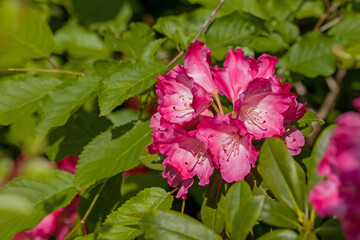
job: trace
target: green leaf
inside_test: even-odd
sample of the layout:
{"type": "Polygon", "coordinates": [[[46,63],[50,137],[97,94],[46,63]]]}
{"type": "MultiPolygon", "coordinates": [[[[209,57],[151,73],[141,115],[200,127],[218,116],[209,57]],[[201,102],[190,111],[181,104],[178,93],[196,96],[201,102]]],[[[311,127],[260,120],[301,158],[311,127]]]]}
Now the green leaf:
{"type": "Polygon", "coordinates": [[[103,117],[98,117],[98,114],[94,113],[87,113],[84,111],[80,110],[72,116],[69,120],[64,126],[57,128],[49,134],[49,145],[46,152],[50,160],[54,162],[58,162],[65,157],[76,154],[80,153],[85,146],[95,137],[99,134],[107,129],[111,125],[110,121],[103,117]]]}
{"type": "Polygon", "coordinates": [[[233,240],[234,239],[241,240],[245,240],[247,236],[252,229],[255,224],[256,224],[258,217],[259,217],[263,207],[264,201],[264,196],[255,196],[257,197],[250,198],[241,203],[232,223],[232,229],[230,230],[230,234],[233,240]]]}
{"type": "Polygon", "coordinates": [[[280,34],[276,33],[271,33],[267,36],[260,36],[255,38],[248,46],[252,49],[257,52],[265,52],[273,54],[279,52],[286,50],[289,46],[288,45],[283,39],[280,34]]]}
{"type": "Polygon", "coordinates": [[[175,43],[177,47],[183,50],[187,49],[191,41],[195,36],[205,21],[210,15],[212,11],[205,9],[198,9],[189,13],[185,13],[177,16],[160,17],[157,21],[153,28],[157,31],[163,34],[175,43]]]}
{"type": "Polygon", "coordinates": [[[295,16],[297,19],[312,18],[320,18],[325,12],[325,6],[323,1],[321,0],[312,0],[310,1],[303,1],[301,7],[298,8],[300,8],[297,12],[296,10],[295,16]]]}
{"type": "Polygon", "coordinates": [[[318,174],[317,171],[318,166],[320,162],[323,158],[325,152],[329,144],[330,137],[334,131],[335,125],[331,125],[324,129],[316,141],[310,157],[309,159],[310,161],[307,166],[308,167],[307,176],[308,181],[307,188],[308,190],[312,189],[315,184],[319,182],[320,182],[321,178],[318,174]]]}
{"type": "Polygon", "coordinates": [[[75,184],[80,189],[85,189],[99,180],[113,176],[118,173],[128,170],[135,167],[141,163],[138,160],[141,152],[151,140],[150,134],[153,130],[149,128],[149,121],[137,123],[134,127],[123,134],[120,137],[116,138],[114,129],[113,131],[108,130],[97,137],[85,147],[80,157],[75,176],[75,184]]]}
{"type": "Polygon", "coordinates": [[[65,52],[69,53],[69,55],[75,58],[89,58],[100,59],[105,58],[109,56],[109,50],[105,47],[104,43],[101,39],[96,33],[88,31],[87,29],[79,25],[74,21],[70,21],[55,33],[55,40],[56,44],[55,46],[54,53],[58,54],[62,54],[65,52]],[[83,40],[86,39],[86,41],[83,40]]]}
{"type": "Polygon", "coordinates": [[[206,38],[207,44],[210,49],[214,49],[233,45],[238,46],[243,46],[249,44],[255,37],[267,32],[264,21],[250,14],[242,12],[235,12],[232,14],[215,20],[211,27],[206,34],[206,38]]]}
{"type": "Polygon", "coordinates": [[[75,238],[74,240],[96,240],[96,236],[95,233],[90,233],[92,234],[89,234],[85,236],[80,236],[75,238]]]}
{"type": "MultiPolygon", "coordinates": [[[[262,18],[264,17],[263,10],[258,0],[245,0],[247,1],[239,0],[226,0],[221,7],[217,15],[221,16],[226,15],[228,15],[233,12],[239,10],[250,13],[258,17],[262,18]]],[[[187,0],[191,3],[196,3],[200,4],[209,9],[212,10],[219,4],[219,0],[187,0]]]]}
{"type": "Polygon", "coordinates": [[[298,215],[305,211],[305,197],[304,193],[305,177],[303,170],[291,156],[284,142],[277,138],[267,138],[260,150],[259,163],[257,168],[265,184],[271,191],[277,200],[284,203],[297,213],[298,215]]]}
{"type": "Polygon", "coordinates": [[[49,170],[49,171],[41,174],[29,177],[20,177],[13,180],[1,188],[0,193],[0,232],[1,238],[5,240],[10,239],[18,232],[34,228],[45,216],[62,207],[67,206],[77,193],[73,185],[71,174],[63,171],[55,170],[49,170]]]}
{"type": "Polygon", "coordinates": [[[78,211],[80,216],[83,217],[86,212],[89,208],[93,200],[98,193],[99,195],[94,206],[92,210],[88,216],[85,224],[86,228],[92,232],[96,231],[100,228],[103,221],[105,220],[106,216],[116,209],[120,204],[121,192],[120,188],[122,181],[122,175],[121,173],[109,178],[105,183],[100,183],[89,191],[82,194],[80,200],[78,204],[78,211]]]}
{"type": "Polygon", "coordinates": [[[305,231],[307,232],[303,232],[298,236],[297,240],[316,240],[318,239],[316,235],[313,231],[305,231]]]}
{"type": "Polygon", "coordinates": [[[354,43],[358,43],[359,42],[360,34],[360,15],[355,15],[350,17],[349,17],[342,20],[331,28],[328,33],[328,34],[344,40],[347,45],[354,43]]]}
{"type": "Polygon", "coordinates": [[[124,3],[124,1],[102,0],[103,1],[93,0],[71,0],[67,6],[69,6],[69,12],[78,18],[82,23],[86,24],[90,24],[96,22],[101,22],[106,21],[112,19],[117,15],[124,3]]]}
{"type": "Polygon", "coordinates": [[[278,227],[294,229],[297,230],[301,228],[301,226],[298,221],[296,214],[286,205],[283,203],[273,200],[269,199],[265,199],[265,201],[263,209],[260,216],[260,221],[262,221],[270,225],[278,227]]]}
{"type": "Polygon", "coordinates": [[[102,228],[99,234],[99,239],[114,239],[131,240],[141,235],[143,231],[139,229],[138,225],[141,218],[145,213],[153,209],[168,210],[171,208],[173,200],[173,196],[168,194],[165,190],[160,188],[154,187],[152,188],[148,188],[140,192],[134,197],[125,202],[120,208],[109,215],[104,223],[102,228]]]}
{"type": "Polygon", "coordinates": [[[110,77],[105,78],[101,88],[99,99],[99,103],[101,111],[101,115],[106,115],[110,113],[113,109],[120,105],[129,98],[141,93],[152,86],[157,81],[156,77],[160,75],[166,71],[165,65],[160,61],[156,59],[151,58],[143,62],[138,62],[134,67],[130,67],[126,66],[120,71],[111,75],[110,77]]]}
{"type": "Polygon", "coordinates": [[[120,71],[124,68],[127,67],[134,67],[134,63],[133,63],[129,60],[120,61],[118,60],[112,59],[108,59],[106,60],[99,60],[94,62],[93,64],[95,71],[96,74],[102,77],[109,77],[112,73],[120,71]]]}
{"type": "Polygon", "coordinates": [[[332,53],[331,46],[335,43],[333,39],[327,37],[318,31],[319,32],[311,32],[304,35],[301,40],[295,43],[290,49],[287,56],[286,63],[288,69],[295,72],[300,73],[308,77],[313,78],[319,76],[327,76],[333,74],[335,71],[335,62],[336,58],[334,54],[332,53]]]}
{"type": "Polygon", "coordinates": [[[275,230],[273,231],[272,231],[263,235],[259,238],[256,239],[258,240],[296,240],[298,236],[298,234],[297,233],[291,230],[275,230]]]}
{"type": "Polygon", "coordinates": [[[41,134],[46,135],[50,129],[56,127],[64,125],[73,112],[77,110],[81,106],[93,95],[98,88],[100,78],[95,76],[84,76],[73,80],[69,80],[61,86],[54,90],[45,98],[43,100],[41,104],[41,116],[40,121],[37,127],[37,131],[41,134]]]}
{"type": "Polygon", "coordinates": [[[342,229],[340,223],[338,219],[331,219],[322,224],[321,226],[315,229],[315,231],[322,239],[327,240],[337,239],[338,240],[345,240],[346,238],[344,237],[342,229]]]}
{"type": "Polygon", "coordinates": [[[0,82],[0,124],[4,125],[8,125],[25,116],[28,115],[37,110],[39,104],[41,99],[57,85],[61,84],[60,80],[53,78],[41,78],[29,77],[25,79],[13,80],[9,80],[0,82]]]}
{"type": "Polygon", "coordinates": [[[252,198],[250,186],[245,181],[241,180],[233,184],[228,191],[226,195],[225,206],[225,214],[226,226],[227,232],[230,232],[235,227],[233,224],[236,213],[238,212],[240,207],[242,203],[252,198]]]}
{"type": "Polygon", "coordinates": [[[16,67],[23,64],[27,60],[34,58],[45,58],[49,56],[53,48],[54,42],[51,30],[45,21],[33,10],[22,6],[21,2],[17,1],[3,1],[0,5],[0,68],[16,67]]]}
{"type": "Polygon", "coordinates": [[[142,164],[151,169],[159,171],[163,171],[164,170],[164,166],[162,164],[162,160],[159,155],[155,154],[151,155],[149,154],[148,149],[144,149],[140,155],[139,160],[142,164]]]}
{"type": "Polygon", "coordinates": [[[304,136],[305,137],[313,131],[312,123],[315,122],[322,124],[326,123],[321,119],[314,113],[310,111],[309,111],[305,113],[303,117],[296,122],[295,123],[296,128],[300,130],[304,136]]]}
{"type": "Polygon", "coordinates": [[[172,239],[175,240],[221,240],[222,238],[214,232],[196,220],[186,215],[183,215],[177,212],[173,211],[166,211],[154,210],[144,215],[140,222],[140,227],[145,233],[145,238],[149,239],[164,240],[172,239]]]}
{"type": "Polygon", "coordinates": [[[203,224],[204,224],[212,229],[217,233],[221,233],[225,226],[225,183],[223,180],[219,171],[217,171],[215,175],[212,179],[208,187],[202,204],[201,211],[201,217],[203,224]]]}
{"type": "Polygon", "coordinates": [[[123,53],[128,57],[133,59],[137,59],[141,58],[145,48],[149,45],[149,43],[153,41],[155,33],[147,24],[139,22],[139,23],[130,23],[130,29],[122,34],[121,38],[117,39],[113,34],[109,33],[105,36],[105,42],[108,47],[113,51],[119,51],[123,53]]]}

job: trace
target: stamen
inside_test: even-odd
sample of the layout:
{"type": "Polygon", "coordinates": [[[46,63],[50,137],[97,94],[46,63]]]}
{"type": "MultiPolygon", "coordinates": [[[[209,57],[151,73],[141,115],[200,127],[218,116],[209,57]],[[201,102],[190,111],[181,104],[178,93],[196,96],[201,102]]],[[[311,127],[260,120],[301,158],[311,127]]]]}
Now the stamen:
{"type": "Polygon", "coordinates": [[[206,152],[205,148],[202,142],[198,142],[191,150],[192,155],[193,153],[194,158],[189,162],[185,162],[185,165],[190,165],[194,163],[194,164],[190,170],[191,171],[193,171],[197,164],[200,164],[206,160],[206,157],[203,156],[207,153],[206,152]]]}
{"type": "Polygon", "coordinates": [[[266,123],[266,120],[264,120],[262,114],[268,115],[267,111],[263,112],[260,110],[259,110],[257,106],[255,107],[247,107],[245,104],[241,109],[244,114],[251,123],[259,128],[264,131],[267,131],[267,128],[264,128],[260,126],[266,123]]]}
{"type": "Polygon", "coordinates": [[[231,136],[228,136],[224,139],[221,142],[221,144],[225,153],[227,157],[227,161],[229,161],[230,157],[234,154],[234,156],[239,155],[239,147],[240,143],[239,140],[240,136],[237,134],[235,134],[231,136]]]}

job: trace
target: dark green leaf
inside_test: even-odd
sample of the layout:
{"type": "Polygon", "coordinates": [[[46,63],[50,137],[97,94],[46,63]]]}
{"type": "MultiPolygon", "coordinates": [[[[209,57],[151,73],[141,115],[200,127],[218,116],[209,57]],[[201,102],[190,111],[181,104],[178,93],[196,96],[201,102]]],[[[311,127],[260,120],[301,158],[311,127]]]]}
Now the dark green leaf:
{"type": "Polygon", "coordinates": [[[95,187],[88,192],[82,194],[78,205],[78,211],[80,216],[83,217],[86,212],[89,208],[91,203],[97,194],[100,194],[92,210],[88,216],[86,221],[85,226],[93,232],[97,230],[105,219],[108,214],[109,214],[119,206],[121,197],[120,190],[121,185],[122,181],[122,174],[118,174],[113,177],[109,178],[106,182],[100,183],[95,187]]]}
{"type": "Polygon", "coordinates": [[[255,224],[256,224],[258,217],[259,217],[263,207],[264,201],[265,196],[255,196],[257,197],[250,198],[241,203],[237,212],[233,220],[232,227],[231,231],[230,229],[230,234],[233,240],[234,239],[241,240],[245,240],[247,236],[252,229],[255,224]]]}
{"type": "Polygon", "coordinates": [[[258,170],[262,177],[265,184],[279,201],[284,203],[297,213],[299,217],[305,209],[305,197],[304,193],[305,177],[303,170],[291,156],[284,142],[277,138],[267,138],[261,148],[260,152],[258,170]]]}
{"type": "Polygon", "coordinates": [[[306,231],[308,232],[304,232],[299,235],[297,239],[298,240],[316,240],[318,239],[316,235],[313,231],[306,231]]]}
{"type": "Polygon", "coordinates": [[[336,57],[332,52],[331,47],[335,42],[331,38],[327,37],[318,31],[319,32],[312,32],[308,33],[302,37],[302,39],[294,44],[289,51],[286,60],[287,68],[292,71],[300,73],[308,77],[313,78],[320,75],[323,76],[327,76],[333,74],[335,71],[335,61],[336,57]]]}
{"type": "Polygon", "coordinates": [[[61,126],[65,124],[72,113],[85,103],[98,88],[99,84],[100,78],[95,76],[84,76],[73,80],[69,80],[64,84],[51,92],[46,98],[44,98],[41,104],[41,119],[37,127],[37,131],[42,134],[46,135],[50,129],[56,127],[61,126]]]}
{"type": "Polygon", "coordinates": [[[226,195],[225,206],[225,214],[226,226],[227,232],[229,232],[236,227],[233,225],[235,216],[236,214],[239,210],[242,203],[252,198],[250,186],[244,181],[242,180],[233,184],[226,195]]]}
{"type": "Polygon", "coordinates": [[[0,68],[16,67],[23,64],[27,60],[34,58],[44,58],[49,56],[53,48],[54,42],[51,30],[45,21],[33,10],[23,6],[20,1],[2,1],[0,5],[0,68]]]}
{"type": "Polygon", "coordinates": [[[329,30],[328,34],[331,35],[335,36],[343,40],[348,44],[354,43],[358,43],[359,42],[360,34],[360,17],[359,15],[355,15],[350,17],[349,17],[342,20],[329,30]]]}
{"type": "Polygon", "coordinates": [[[118,173],[128,170],[135,167],[140,163],[138,160],[140,153],[151,140],[150,132],[153,130],[149,128],[149,122],[143,122],[135,125],[131,130],[127,129],[128,131],[116,138],[115,133],[109,130],[99,135],[85,147],[80,157],[75,176],[75,184],[80,189],[85,189],[97,181],[113,176],[118,173]]]}
{"type": "Polygon", "coordinates": [[[48,171],[38,175],[27,177],[20,177],[13,180],[1,188],[0,193],[0,231],[1,239],[5,240],[10,239],[18,232],[34,228],[45,216],[62,207],[67,206],[77,193],[73,185],[71,174],[63,171],[55,170],[48,171]]]}
{"type": "Polygon", "coordinates": [[[61,84],[60,80],[53,78],[40,78],[30,77],[23,80],[10,80],[4,81],[0,83],[0,124],[5,125],[11,124],[20,118],[32,113],[37,110],[40,100],[57,85],[61,84]]]}
{"type": "Polygon", "coordinates": [[[204,9],[198,9],[189,13],[185,13],[177,16],[160,17],[157,21],[153,28],[157,31],[163,34],[175,43],[177,47],[183,50],[187,49],[191,41],[199,30],[205,21],[210,15],[211,11],[204,9]]]}
{"type": "Polygon", "coordinates": [[[296,214],[286,205],[277,201],[266,198],[265,201],[263,209],[260,216],[260,220],[270,225],[278,227],[287,228],[298,230],[301,226],[298,221],[296,214]]]}
{"type": "Polygon", "coordinates": [[[331,219],[322,224],[321,226],[315,229],[315,231],[322,239],[329,240],[335,239],[340,240],[345,240],[346,238],[344,237],[342,229],[340,223],[338,219],[331,219]]]}
{"type": "Polygon", "coordinates": [[[271,33],[267,36],[260,36],[255,38],[248,46],[252,49],[257,52],[265,52],[273,54],[279,52],[286,50],[289,46],[288,45],[283,39],[280,34],[276,33],[271,33]]]}
{"type": "Polygon", "coordinates": [[[113,74],[109,77],[104,80],[100,93],[99,99],[99,103],[101,111],[101,115],[106,115],[110,113],[114,108],[120,105],[129,98],[141,93],[152,86],[157,81],[156,77],[162,74],[166,69],[164,64],[160,61],[156,59],[151,58],[144,62],[140,62],[135,65],[135,67],[125,67],[120,71],[113,74]]]}
{"type": "Polygon", "coordinates": [[[219,171],[215,175],[212,179],[208,187],[202,204],[201,211],[201,217],[203,224],[204,224],[212,229],[217,233],[221,233],[225,226],[225,183],[223,180],[219,171]]]}
{"type": "Polygon", "coordinates": [[[56,43],[54,51],[55,53],[60,54],[66,52],[73,57],[78,58],[88,58],[101,59],[109,56],[109,50],[105,47],[104,43],[101,39],[96,33],[88,31],[87,29],[79,25],[75,21],[71,21],[56,32],[55,37],[55,41],[56,43]]]}
{"type": "Polygon", "coordinates": [[[109,33],[106,36],[105,40],[106,44],[111,50],[115,51],[119,51],[123,53],[128,57],[134,59],[140,59],[143,54],[144,50],[154,39],[155,34],[149,26],[144,23],[139,22],[139,23],[130,23],[130,29],[122,34],[121,38],[117,39],[113,34],[109,33]]]}
{"type": "Polygon", "coordinates": [[[207,31],[206,36],[207,44],[210,49],[214,49],[232,45],[239,46],[243,46],[248,44],[257,36],[263,33],[267,32],[264,21],[250,14],[242,12],[235,12],[232,14],[215,20],[210,29],[207,31]]]}
{"type": "Polygon", "coordinates": [[[48,156],[51,161],[57,162],[66,157],[71,155],[78,154],[82,151],[83,147],[99,134],[107,129],[111,125],[110,121],[103,117],[98,117],[98,115],[94,113],[87,113],[84,111],[80,110],[70,118],[68,122],[63,126],[56,129],[49,134],[49,145],[46,151],[48,156]]]}
{"type": "Polygon", "coordinates": [[[145,238],[149,239],[160,240],[166,240],[170,239],[177,240],[221,240],[222,238],[214,232],[196,220],[186,215],[183,215],[177,212],[171,211],[166,211],[154,210],[144,215],[140,222],[140,227],[145,233],[145,238]]]}
{"type": "Polygon", "coordinates": [[[313,0],[309,1],[303,1],[301,6],[299,8],[297,12],[296,10],[295,16],[297,19],[312,18],[320,18],[325,12],[325,6],[323,1],[321,0],[313,0]]]}
{"type": "Polygon", "coordinates": [[[295,232],[291,230],[275,230],[263,235],[259,238],[256,239],[258,240],[296,240],[298,236],[299,235],[295,232]]]}
{"type": "Polygon", "coordinates": [[[109,20],[115,17],[118,13],[123,5],[124,1],[102,0],[103,1],[93,0],[71,0],[69,6],[70,4],[70,12],[74,14],[82,23],[88,24],[96,22],[101,22],[109,20]]]}
{"type": "Polygon", "coordinates": [[[171,208],[173,200],[173,196],[168,194],[166,191],[160,188],[153,187],[144,190],[140,192],[134,197],[125,202],[120,208],[109,215],[104,223],[99,235],[99,239],[114,239],[131,240],[137,237],[142,234],[142,230],[138,227],[139,221],[144,214],[149,211],[155,209],[168,210],[171,208]]]}

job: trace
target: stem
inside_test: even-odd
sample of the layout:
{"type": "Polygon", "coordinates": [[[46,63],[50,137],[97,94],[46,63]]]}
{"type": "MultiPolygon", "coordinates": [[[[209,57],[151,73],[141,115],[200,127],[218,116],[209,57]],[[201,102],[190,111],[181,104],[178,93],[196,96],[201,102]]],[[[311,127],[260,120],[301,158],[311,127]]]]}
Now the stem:
{"type": "Polygon", "coordinates": [[[64,74],[75,75],[83,76],[86,74],[84,73],[67,70],[51,69],[41,69],[23,68],[10,68],[8,69],[0,69],[0,72],[27,72],[25,71],[36,72],[53,73],[60,73],[64,74]]]}
{"type": "Polygon", "coordinates": [[[186,199],[183,199],[182,203],[181,214],[184,214],[185,206],[186,199]]]}
{"type": "Polygon", "coordinates": [[[57,69],[56,65],[53,63],[49,57],[47,57],[45,58],[52,67],[53,69],[57,69]]]}
{"type": "MultiPolygon", "coordinates": [[[[83,217],[72,230],[65,238],[64,240],[66,240],[70,239],[71,235],[82,225],[83,225],[83,229],[86,221],[86,220],[91,212],[93,208],[103,189],[107,182],[107,179],[102,185],[98,192],[95,196],[88,209],[84,215],[83,217]]],[[[85,233],[86,235],[86,232],[85,233]]]]}
{"type": "Polygon", "coordinates": [[[219,109],[213,101],[212,104],[211,104],[213,108],[214,108],[217,113],[220,113],[220,110],[219,109]]]}
{"type": "MultiPolygon", "coordinates": [[[[218,11],[225,1],[226,0],[220,0],[219,4],[216,7],[210,15],[209,17],[204,23],[200,29],[192,40],[191,43],[195,42],[205,30],[210,23],[213,19],[218,11]]],[[[171,67],[185,52],[183,49],[182,51],[177,54],[167,65],[167,68],[171,67]]]]}
{"type": "Polygon", "coordinates": [[[176,187],[176,188],[169,192],[167,193],[170,195],[171,195],[179,189],[181,187],[176,187]]]}
{"type": "Polygon", "coordinates": [[[224,115],[224,112],[221,104],[217,90],[216,89],[213,93],[213,98],[214,96],[219,107],[220,111],[221,114],[224,115]]]}
{"type": "Polygon", "coordinates": [[[314,31],[318,31],[324,22],[326,18],[328,18],[330,14],[334,12],[344,1],[340,1],[338,2],[334,5],[328,8],[326,12],[320,17],[313,30],[314,31]]]}

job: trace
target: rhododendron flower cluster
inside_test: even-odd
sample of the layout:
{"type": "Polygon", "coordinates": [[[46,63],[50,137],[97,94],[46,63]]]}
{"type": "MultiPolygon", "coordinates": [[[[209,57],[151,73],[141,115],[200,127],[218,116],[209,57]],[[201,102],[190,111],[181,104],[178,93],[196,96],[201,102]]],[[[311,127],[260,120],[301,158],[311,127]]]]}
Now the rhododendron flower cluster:
{"type": "MultiPolygon", "coordinates": [[[[351,240],[359,240],[360,238],[360,183],[360,113],[351,112],[347,112],[338,117],[337,122],[338,126],[335,129],[326,152],[323,159],[320,163],[318,170],[319,174],[327,177],[327,180],[317,184],[310,193],[309,200],[320,216],[335,216],[339,218],[346,237],[351,240]]],[[[360,111],[360,98],[357,98],[354,102],[355,107],[360,111]]]]}
{"type": "Polygon", "coordinates": [[[296,101],[296,94],[290,93],[290,84],[286,83],[282,84],[275,74],[276,57],[264,54],[257,59],[252,57],[246,58],[242,50],[229,50],[223,66],[211,66],[210,50],[200,40],[190,45],[186,54],[183,65],[176,65],[170,72],[158,77],[157,89],[158,101],[158,112],[152,116],[150,127],[154,129],[152,134],[153,142],[148,148],[150,153],[165,155],[163,177],[167,179],[170,186],[180,188],[176,196],[185,199],[189,188],[193,183],[195,174],[200,179],[199,185],[206,185],[215,168],[220,169],[222,178],[229,183],[243,179],[255,165],[258,155],[258,151],[253,145],[252,140],[259,140],[269,137],[278,137],[283,139],[293,155],[299,154],[304,143],[304,138],[300,131],[289,124],[300,119],[306,111],[305,104],[301,104],[296,101]],[[220,100],[219,94],[228,99],[233,111],[225,113],[220,100]]]}

